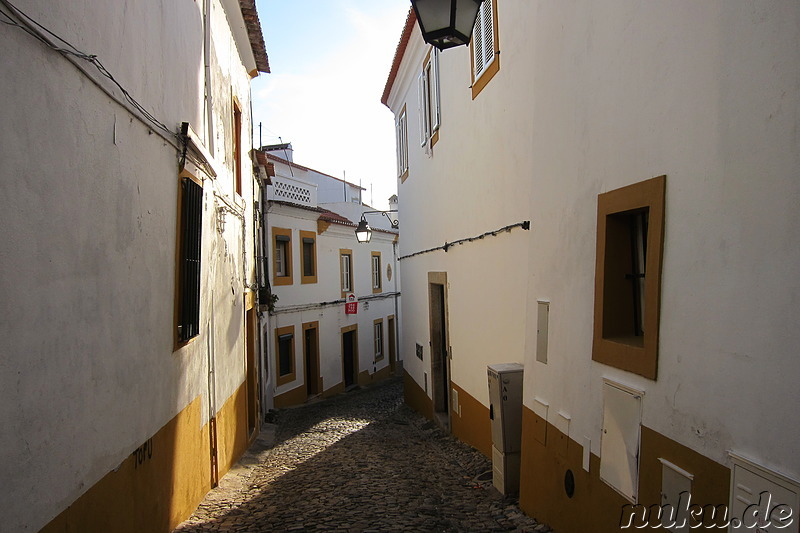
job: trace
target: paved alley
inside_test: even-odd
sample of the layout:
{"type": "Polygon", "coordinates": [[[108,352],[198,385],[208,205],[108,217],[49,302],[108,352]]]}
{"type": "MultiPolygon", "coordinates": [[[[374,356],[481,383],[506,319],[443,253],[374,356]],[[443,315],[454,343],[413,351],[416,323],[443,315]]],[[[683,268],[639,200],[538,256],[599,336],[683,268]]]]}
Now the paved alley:
{"type": "Polygon", "coordinates": [[[523,515],[519,510],[514,499],[504,498],[491,486],[491,462],[480,453],[452,438],[403,404],[401,380],[393,379],[384,384],[344,394],[332,399],[278,412],[274,447],[267,449],[269,438],[263,436],[241,461],[204,500],[193,516],[175,530],[182,533],[215,531],[236,532],[303,531],[367,532],[372,531],[494,531],[549,532],[548,528],[523,515]]]}

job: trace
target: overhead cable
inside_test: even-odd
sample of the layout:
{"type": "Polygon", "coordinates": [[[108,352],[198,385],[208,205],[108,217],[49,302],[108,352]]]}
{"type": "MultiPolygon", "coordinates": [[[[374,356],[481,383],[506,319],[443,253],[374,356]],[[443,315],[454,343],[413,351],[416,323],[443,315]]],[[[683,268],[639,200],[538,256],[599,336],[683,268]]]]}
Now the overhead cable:
{"type": "Polygon", "coordinates": [[[508,232],[515,228],[519,227],[525,230],[530,230],[530,221],[524,221],[518,223],[506,226],[496,230],[487,232],[477,236],[461,239],[451,242],[445,242],[444,245],[416,252],[401,257],[397,260],[402,260],[440,250],[446,252],[453,246],[460,245],[489,237],[494,237],[501,233],[508,232]]]}

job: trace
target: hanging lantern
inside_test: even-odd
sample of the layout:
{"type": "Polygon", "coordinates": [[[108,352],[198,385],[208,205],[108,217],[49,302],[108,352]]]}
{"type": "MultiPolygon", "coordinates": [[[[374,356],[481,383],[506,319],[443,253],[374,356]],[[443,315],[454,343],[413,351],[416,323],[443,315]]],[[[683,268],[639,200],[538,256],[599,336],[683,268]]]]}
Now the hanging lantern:
{"type": "Polygon", "coordinates": [[[424,41],[442,50],[456,46],[469,44],[473,29],[482,0],[411,0],[423,37],[424,41]]]}

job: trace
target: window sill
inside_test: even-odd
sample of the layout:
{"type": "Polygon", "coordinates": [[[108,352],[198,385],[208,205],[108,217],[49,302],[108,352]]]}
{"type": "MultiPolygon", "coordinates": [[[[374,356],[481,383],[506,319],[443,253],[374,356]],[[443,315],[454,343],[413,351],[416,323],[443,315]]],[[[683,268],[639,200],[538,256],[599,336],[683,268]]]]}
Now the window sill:
{"type": "Polygon", "coordinates": [[[274,285],[277,286],[281,286],[292,285],[293,283],[293,278],[289,276],[276,276],[274,279],[274,285]]]}

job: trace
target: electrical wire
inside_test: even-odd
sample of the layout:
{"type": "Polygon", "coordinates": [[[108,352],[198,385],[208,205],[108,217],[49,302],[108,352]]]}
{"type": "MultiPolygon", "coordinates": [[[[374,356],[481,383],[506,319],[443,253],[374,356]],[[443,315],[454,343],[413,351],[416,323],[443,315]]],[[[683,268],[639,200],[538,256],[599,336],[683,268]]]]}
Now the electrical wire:
{"type": "Polygon", "coordinates": [[[515,228],[519,227],[525,230],[530,230],[530,221],[524,221],[518,223],[506,226],[496,230],[487,232],[477,236],[461,239],[451,242],[445,242],[444,245],[420,251],[414,253],[399,257],[398,260],[402,260],[440,250],[447,252],[449,248],[455,245],[461,245],[483,239],[490,236],[494,237],[501,233],[508,232],[515,228]]]}
{"type": "MultiPolygon", "coordinates": [[[[0,9],[0,14],[7,20],[0,20],[4,24],[12,26],[22,30],[53,50],[67,57],[71,57],[85,61],[93,65],[100,74],[112,82],[121,92],[126,102],[139,112],[144,119],[156,128],[162,130],[172,140],[182,142],[178,134],[173,131],[160,121],[130,94],[102,63],[96,55],[83,52],[66,40],[53,32],[19,9],[8,0],[0,0],[0,4],[6,8],[9,12],[0,9]],[[58,46],[51,38],[63,44],[58,46]]],[[[104,91],[108,90],[101,86],[104,91]]]]}

